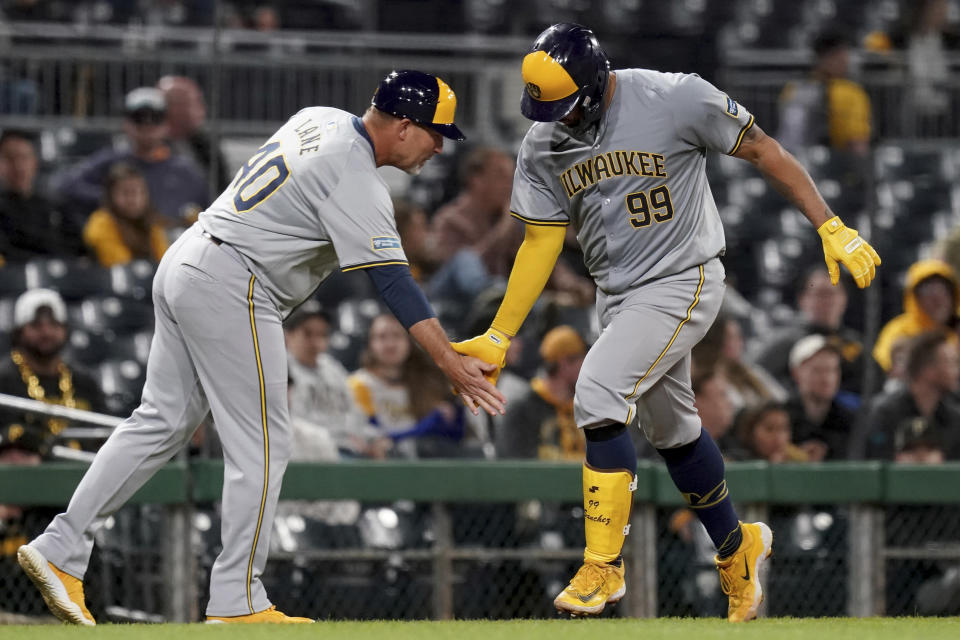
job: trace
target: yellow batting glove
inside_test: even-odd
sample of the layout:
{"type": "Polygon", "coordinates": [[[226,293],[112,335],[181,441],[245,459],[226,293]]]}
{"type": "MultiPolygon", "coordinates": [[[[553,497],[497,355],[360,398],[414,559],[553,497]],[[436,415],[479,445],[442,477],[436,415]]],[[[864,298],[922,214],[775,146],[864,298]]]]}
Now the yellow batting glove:
{"type": "Polygon", "coordinates": [[[881,265],[881,259],[875,250],[865,241],[861,238],[856,230],[846,227],[838,216],[833,216],[817,229],[818,233],[822,239],[825,259],[832,285],[836,285],[839,280],[839,268],[838,263],[842,263],[850,272],[859,288],[864,288],[869,286],[875,275],[876,266],[881,265]]]}
{"type": "Polygon", "coordinates": [[[460,342],[450,344],[458,354],[475,357],[489,363],[497,365],[497,369],[492,373],[485,376],[491,384],[495,384],[505,363],[506,353],[509,347],[511,339],[504,332],[491,328],[482,335],[460,342]]]}

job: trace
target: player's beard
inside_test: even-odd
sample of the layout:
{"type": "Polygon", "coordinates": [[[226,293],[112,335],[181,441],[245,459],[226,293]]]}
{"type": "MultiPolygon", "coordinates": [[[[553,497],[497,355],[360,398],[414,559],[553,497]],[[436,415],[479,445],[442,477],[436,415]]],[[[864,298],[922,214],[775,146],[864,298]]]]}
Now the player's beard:
{"type": "Polygon", "coordinates": [[[48,341],[38,344],[32,344],[22,343],[18,345],[18,349],[28,355],[28,357],[44,366],[48,365],[58,360],[65,343],[58,341],[48,341]]]}
{"type": "Polygon", "coordinates": [[[416,176],[420,174],[427,160],[423,160],[417,164],[406,168],[404,170],[408,175],[416,176]]]}

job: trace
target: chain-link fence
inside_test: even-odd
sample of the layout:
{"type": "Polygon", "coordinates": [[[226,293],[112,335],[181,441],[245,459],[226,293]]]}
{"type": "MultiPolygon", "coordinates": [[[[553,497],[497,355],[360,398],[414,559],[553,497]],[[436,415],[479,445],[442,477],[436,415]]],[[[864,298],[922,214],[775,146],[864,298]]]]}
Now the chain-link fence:
{"type": "MultiPolygon", "coordinates": [[[[372,499],[361,478],[356,500],[282,500],[272,531],[270,560],[262,581],[280,610],[320,619],[545,618],[555,616],[551,601],[579,566],[583,542],[581,505],[551,496],[546,499],[520,499],[489,502],[480,494],[450,499],[449,490],[437,489],[437,500],[423,498],[421,488],[410,491],[417,499],[372,499]]],[[[842,488],[836,488],[838,504],[798,504],[790,496],[802,493],[803,487],[791,487],[784,503],[740,505],[741,517],[767,520],[775,531],[774,554],[765,584],[767,616],[916,615],[955,615],[960,609],[960,508],[951,504],[843,504],[842,488]]],[[[220,550],[218,506],[203,495],[197,504],[133,504],[109,518],[97,534],[95,551],[85,581],[89,608],[98,619],[131,621],[198,620],[205,609],[210,568],[220,550]]],[[[632,517],[632,529],[624,550],[628,576],[628,597],[605,616],[721,616],[727,606],[713,565],[710,541],[693,515],[683,507],[638,502],[632,517]]],[[[1,532],[3,555],[0,561],[0,617],[47,615],[42,601],[15,563],[16,546],[38,534],[59,509],[50,507],[7,507],[1,532]]],[[[576,467],[569,467],[570,492],[577,492],[576,467]]],[[[401,478],[392,489],[378,488],[374,493],[403,493],[401,478]]],[[[200,477],[198,494],[212,492],[200,477]]],[[[536,475],[537,464],[530,464],[525,472],[536,475]]],[[[812,467],[795,478],[818,473],[812,467]]],[[[343,473],[356,479],[356,468],[343,473]]],[[[422,471],[437,476],[436,467],[422,471]]],[[[350,493],[345,488],[326,493],[350,493]]],[[[486,465],[492,475],[497,465],[486,465]]]]}

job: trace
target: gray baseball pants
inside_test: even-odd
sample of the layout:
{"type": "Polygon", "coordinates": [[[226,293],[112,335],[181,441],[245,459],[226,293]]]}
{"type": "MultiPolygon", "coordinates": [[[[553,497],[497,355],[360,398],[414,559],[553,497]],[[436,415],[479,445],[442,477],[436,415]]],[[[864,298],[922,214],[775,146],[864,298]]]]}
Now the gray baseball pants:
{"type": "Polygon", "coordinates": [[[725,273],[719,258],[714,258],[706,263],[667,277],[661,278],[620,294],[606,295],[598,291],[597,307],[602,331],[584,360],[575,390],[574,412],[577,425],[582,428],[592,428],[614,423],[630,424],[636,417],[638,403],[644,404],[651,419],[651,423],[640,425],[653,447],[661,449],[681,446],[697,439],[702,431],[691,385],[691,349],[701,340],[715,320],[723,299],[725,273]]]}
{"type": "Polygon", "coordinates": [[[93,544],[93,534],[104,518],[118,509],[166,462],[187,443],[207,412],[211,410],[223,447],[225,469],[221,509],[223,549],[213,565],[207,615],[234,616],[258,612],[271,606],[260,579],[267,559],[270,534],[283,474],[290,454],[289,418],[286,398],[287,368],[280,313],[229,245],[218,246],[204,236],[196,223],[164,255],[154,279],[155,329],[140,406],[111,434],[81,481],[68,506],[31,545],[61,570],[79,578],[85,574],[93,544]]]}

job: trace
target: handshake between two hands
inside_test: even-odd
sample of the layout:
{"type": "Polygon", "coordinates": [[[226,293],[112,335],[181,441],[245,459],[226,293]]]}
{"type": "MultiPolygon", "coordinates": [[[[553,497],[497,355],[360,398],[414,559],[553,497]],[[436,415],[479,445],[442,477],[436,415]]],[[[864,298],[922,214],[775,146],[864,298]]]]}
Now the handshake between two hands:
{"type": "Polygon", "coordinates": [[[496,365],[496,369],[483,375],[491,384],[495,385],[502,369],[505,364],[506,353],[510,345],[510,337],[496,329],[490,328],[483,334],[461,342],[451,343],[452,348],[458,353],[462,355],[475,357],[488,363],[496,365]]]}

